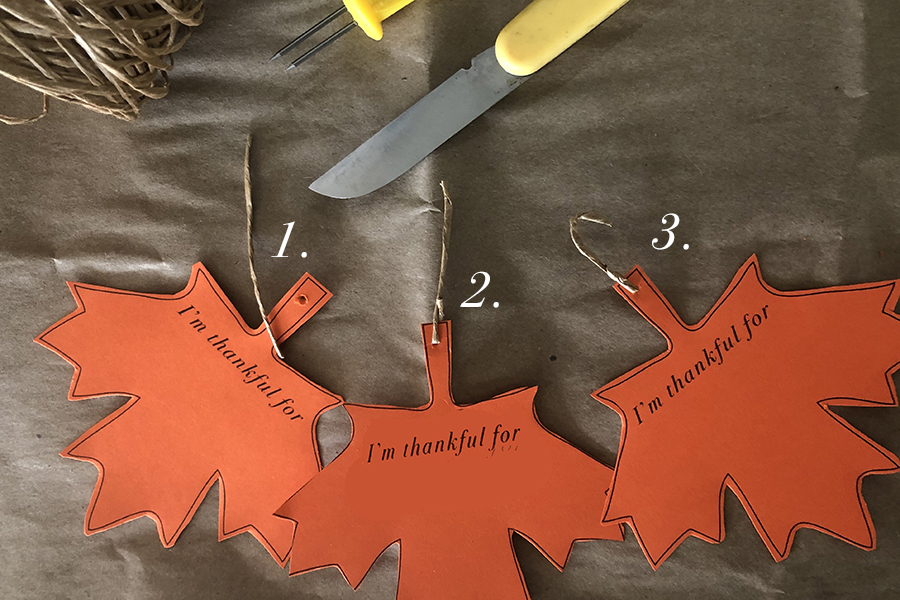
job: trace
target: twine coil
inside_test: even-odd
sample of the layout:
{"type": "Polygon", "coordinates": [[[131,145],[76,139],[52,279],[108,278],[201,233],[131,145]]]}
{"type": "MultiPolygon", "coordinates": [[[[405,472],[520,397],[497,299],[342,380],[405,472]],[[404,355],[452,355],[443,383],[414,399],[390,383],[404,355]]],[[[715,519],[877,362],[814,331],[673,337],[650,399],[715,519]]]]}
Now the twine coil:
{"type": "MultiPolygon", "coordinates": [[[[162,98],[168,91],[167,71],[174,66],[173,53],[180,49],[190,35],[191,27],[199,25],[204,17],[203,0],[162,0],[139,2],[128,0],[0,0],[0,74],[49,96],[76,103],[96,111],[129,121],[136,119],[146,98],[162,98]]],[[[4,118],[3,122],[31,122],[27,119],[4,118]]]]}

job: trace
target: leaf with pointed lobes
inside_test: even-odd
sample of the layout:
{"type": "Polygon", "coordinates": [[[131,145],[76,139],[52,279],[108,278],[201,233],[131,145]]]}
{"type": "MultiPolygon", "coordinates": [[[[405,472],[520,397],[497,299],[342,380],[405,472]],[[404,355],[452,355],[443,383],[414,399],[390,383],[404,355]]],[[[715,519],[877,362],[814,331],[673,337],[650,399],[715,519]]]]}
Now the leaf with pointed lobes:
{"type": "Polygon", "coordinates": [[[291,575],[337,565],[353,587],[357,587],[378,555],[395,541],[400,543],[399,600],[490,598],[494,600],[520,600],[529,598],[511,542],[514,531],[525,537],[561,570],[576,539],[623,539],[621,527],[601,525],[599,515],[612,471],[545,429],[537,420],[533,406],[536,388],[521,388],[474,405],[460,406],[453,401],[450,389],[450,323],[439,323],[440,344],[432,344],[432,324],[422,325],[431,398],[427,405],[413,409],[345,404],[354,426],[353,440],[345,451],[279,509],[278,514],[297,522],[290,562],[291,575]]]}
{"type": "Polygon", "coordinates": [[[641,269],[635,268],[627,277],[639,290],[633,294],[618,285],[616,290],[667,338],[667,351],[594,392],[595,398],[617,411],[623,422],[617,467],[603,522],[630,524],[653,568],[657,568],[689,534],[715,544],[724,538],[723,497],[726,486],[737,495],[776,562],[787,557],[796,531],[803,527],[821,531],[864,549],[875,548],[874,528],[860,490],[864,475],[898,471],[898,459],[829,410],[829,406],[897,406],[891,374],[900,366],[900,317],[894,312],[900,293],[897,281],[790,292],[777,291],[762,281],[757,257],[750,257],[707,316],[699,324],[687,327],[641,269]]]}
{"type": "MultiPolygon", "coordinates": [[[[100,473],[85,519],[85,533],[89,535],[143,516],[153,518],[164,546],[172,547],[212,485],[218,480],[220,501],[219,540],[249,530],[283,567],[292,541],[292,526],[272,514],[289,496],[319,471],[321,465],[313,435],[319,414],[343,400],[316,385],[279,359],[263,326],[251,330],[202,264],[196,263],[186,289],[173,295],[137,293],[77,283],[68,284],[79,308],[35,339],[76,367],[68,399],[74,400],[113,395],[129,396],[129,401],[73,442],[61,455],[93,463],[100,473]]],[[[279,301],[268,317],[274,337],[281,343],[322,307],[332,295],[307,274],[279,301]]]]}

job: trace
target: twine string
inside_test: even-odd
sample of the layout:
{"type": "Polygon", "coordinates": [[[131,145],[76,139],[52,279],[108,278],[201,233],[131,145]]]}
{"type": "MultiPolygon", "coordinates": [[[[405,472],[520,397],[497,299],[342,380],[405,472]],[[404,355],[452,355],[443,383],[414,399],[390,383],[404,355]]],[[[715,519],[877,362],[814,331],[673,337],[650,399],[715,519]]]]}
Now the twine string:
{"type": "Polygon", "coordinates": [[[24,118],[8,116],[0,114],[0,122],[1,122],[7,125],[24,125],[33,123],[41,119],[48,114],[49,108],[49,101],[50,97],[44,93],[43,98],[43,108],[41,113],[37,116],[24,118]]]}
{"type": "Polygon", "coordinates": [[[247,249],[250,273],[255,297],[263,323],[277,355],[280,359],[284,358],[279,348],[268,321],[264,307],[260,295],[257,276],[255,271],[253,258],[252,231],[252,191],[250,171],[250,153],[252,136],[248,134],[246,145],[244,168],[244,186],[246,205],[246,221],[247,249]]]}
{"type": "Polygon", "coordinates": [[[438,326],[440,321],[444,320],[443,299],[443,293],[444,283],[448,259],[448,254],[451,230],[452,214],[452,204],[444,180],[440,184],[443,194],[444,203],[442,235],[441,237],[442,245],[441,262],[435,304],[433,312],[433,321],[432,344],[437,346],[440,342],[438,326]]]}
{"type": "Polygon", "coordinates": [[[582,240],[577,231],[577,221],[586,221],[612,227],[611,223],[598,214],[590,212],[585,212],[569,219],[569,226],[570,236],[573,243],[579,252],[605,273],[610,278],[631,293],[636,293],[639,289],[617,272],[611,269],[592,253],[584,247],[582,240]]]}

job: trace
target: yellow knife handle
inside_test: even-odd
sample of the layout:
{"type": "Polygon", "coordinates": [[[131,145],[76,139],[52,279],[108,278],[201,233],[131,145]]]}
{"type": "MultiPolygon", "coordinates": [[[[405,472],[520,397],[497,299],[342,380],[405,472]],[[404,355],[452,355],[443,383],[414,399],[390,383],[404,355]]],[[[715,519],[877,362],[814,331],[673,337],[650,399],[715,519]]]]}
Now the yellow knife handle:
{"type": "Polygon", "coordinates": [[[495,49],[498,62],[508,73],[518,76],[531,75],[554,59],[624,5],[629,0],[535,0],[501,30],[496,42],[495,49]]]}
{"type": "Polygon", "coordinates": [[[392,15],[412,2],[414,0],[344,0],[345,5],[356,22],[371,39],[381,40],[383,36],[382,21],[392,15]]]}

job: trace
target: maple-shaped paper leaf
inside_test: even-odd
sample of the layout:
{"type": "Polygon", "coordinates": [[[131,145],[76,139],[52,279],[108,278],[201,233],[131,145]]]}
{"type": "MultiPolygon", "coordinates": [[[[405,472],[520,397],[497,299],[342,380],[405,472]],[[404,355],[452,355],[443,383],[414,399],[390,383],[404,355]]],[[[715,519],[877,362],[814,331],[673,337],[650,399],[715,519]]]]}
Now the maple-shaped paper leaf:
{"type": "Polygon", "coordinates": [[[686,326],[641,269],[635,268],[627,277],[639,290],[633,294],[617,285],[618,292],[666,337],[669,350],[596,391],[594,397],[619,412],[623,423],[617,467],[604,516],[605,523],[629,522],[650,562],[656,569],[689,534],[714,543],[724,538],[722,504],[726,485],[737,495],[773,557],[779,561],[787,557],[795,532],[803,527],[819,530],[867,550],[875,547],[874,529],[860,489],[865,474],[895,472],[899,461],[826,408],[830,406],[895,406],[897,402],[891,376],[900,362],[900,319],[893,311],[900,295],[896,281],[793,292],[776,291],[762,281],[755,255],[748,260],[708,315],[696,326],[686,326]]]}
{"type": "MultiPolygon", "coordinates": [[[[68,284],[79,308],[44,332],[36,341],[62,356],[76,368],[68,399],[74,400],[111,395],[130,396],[130,400],[71,444],[61,455],[93,463],[101,471],[85,520],[85,533],[89,535],[145,515],[155,519],[163,545],[172,546],[215,481],[220,481],[219,540],[249,530],[283,567],[292,541],[292,526],[272,514],[284,501],[322,468],[313,436],[316,421],[323,410],[341,402],[341,398],[316,385],[279,360],[264,326],[251,330],[204,267],[197,262],[186,289],[174,295],[143,294],[75,283],[68,284]]],[[[309,275],[305,275],[274,308],[268,317],[275,339],[282,342],[324,305],[332,295],[309,275]]]]}
{"type": "Polygon", "coordinates": [[[622,539],[622,528],[600,524],[599,513],[612,471],[543,428],[535,416],[533,405],[536,388],[518,389],[472,406],[455,405],[450,392],[450,323],[439,324],[440,344],[432,345],[432,324],[422,325],[431,398],[427,405],[414,409],[346,404],[355,431],[348,448],[286,503],[277,514],[298,522],[289,564],[292,575],[328,566],[338,566],[355,589],[375,560],[390,544],[400,541],[399,600],[477,599],[506,600],[528,598],[512,545],[512,533],[517,531],[543,552],[561,570],[576,539],[622,539]]]}

